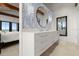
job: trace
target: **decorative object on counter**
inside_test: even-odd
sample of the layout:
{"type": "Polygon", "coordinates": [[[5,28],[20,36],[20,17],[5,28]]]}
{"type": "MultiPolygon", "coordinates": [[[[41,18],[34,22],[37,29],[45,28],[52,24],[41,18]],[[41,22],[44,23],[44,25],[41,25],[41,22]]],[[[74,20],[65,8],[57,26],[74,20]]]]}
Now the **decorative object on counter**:
{"type": "Polygon", "coordinates": [[[63,17],[58,17],[56,18],[57,20],[56,19],[57,23],[57,31],[59,31],[61,37],[62,36],[67,36],[67,16],[61,16],[63,17]]]}

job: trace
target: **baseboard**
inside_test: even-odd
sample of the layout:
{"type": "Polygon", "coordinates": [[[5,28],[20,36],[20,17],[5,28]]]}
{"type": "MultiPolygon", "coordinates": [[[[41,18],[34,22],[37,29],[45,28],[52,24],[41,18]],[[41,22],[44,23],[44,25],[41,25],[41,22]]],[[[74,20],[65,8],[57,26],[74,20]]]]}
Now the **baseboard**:
{"type": "Polygon", "coordinates": [[[7,43],[2,42],[1,45],[1,49],[5,48],[9,46],[11,46],[15,44],[19,43],[19,40],[15,40],[17,41],[5,42],[7,43]]]}

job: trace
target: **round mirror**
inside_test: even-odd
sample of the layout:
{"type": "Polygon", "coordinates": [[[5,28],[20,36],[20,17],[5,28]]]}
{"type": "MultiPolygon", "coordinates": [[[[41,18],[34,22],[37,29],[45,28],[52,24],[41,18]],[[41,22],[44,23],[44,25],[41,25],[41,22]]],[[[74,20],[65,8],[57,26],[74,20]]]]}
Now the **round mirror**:
{"type": "Polygon", "coordinates": [[[42,27],[46,27],[48,23],[48,14],[47,10],[43,7],[39,7],[36,12],[36,16],[38,24],[42,27]]]}

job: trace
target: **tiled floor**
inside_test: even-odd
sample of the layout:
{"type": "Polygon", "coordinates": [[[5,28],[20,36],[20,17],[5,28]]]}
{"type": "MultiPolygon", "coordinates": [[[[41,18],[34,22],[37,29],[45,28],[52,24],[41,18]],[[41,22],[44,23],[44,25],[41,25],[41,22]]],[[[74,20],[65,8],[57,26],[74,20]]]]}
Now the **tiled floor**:
{"type": "Polygon", "coordinates": [[[60,41],[59,45],[58,45],[55,49],[50,55],[51,56],[79,56],[79,45],[76,45],[76,44],[64,41],[60,41]]]}
{"type": "MultiPolygon", "coordinates": [[[[69,42],[61,41],[60,42],[58,46],[57,46],[53,52],[51,52],[50,56],[79,56],[79,46],[75,44],[69,42]]],[[[1,56],[18,56],[19,54],[19,44],[18,44],[8,47],[7,48],[2,50],[1,56]]]]}

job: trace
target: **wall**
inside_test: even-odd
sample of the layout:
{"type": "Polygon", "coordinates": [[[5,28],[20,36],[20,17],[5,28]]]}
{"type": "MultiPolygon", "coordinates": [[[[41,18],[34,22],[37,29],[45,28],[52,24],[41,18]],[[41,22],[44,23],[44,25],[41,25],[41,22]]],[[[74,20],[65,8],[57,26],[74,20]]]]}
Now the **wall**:
{"type": "Polygon", "coordinates": [[[50,12],[50,11],[46,6],[41,3],[37,4],[39,3],[31,3],[33,4],[27,3],[29,4],[23,4],[23,11],[22,15],[23,13],[22,18],[23,18],[22,23],[23,27],[22,25],[23,29],[23,31],[43,31],[50,30],[50,26],[51,22],[50,20],[50,23],[47,23],[49,24],[45,27],[42,27],[38,24],[36,14],[37,16],[36,12],[37,10],[40,6],[44,8],[47,13],[47,15],[50,15],[47,17],[51,17],[49,19],[51,20],[52,18],[51,16],[52,12],[50,12]]]}
{"type": "Polygon", "coordinates": [[[70,3],[61,4],[57,3],[59,4],[56,3],[54,4],[44,4],[54,13],[53,18],[52,29],[54,29],[55,31],[56,27],[56,18],[59,17],[63,16],[67,16],[67,26],[68,30],[67,28],[68,32],[68,36],[61,36],[60,38],[61,40],[65,40],[70,42],[77,43],[75,44],[79,43],[79,39],[78,41],[79,35],[78,37],[79,33],[78,29],[79,31],[79,25],[78,27],[79,23],[78,24],[79,20],[79,6],[77,7],[75,7],[73,3],[68,4],[70,3]]]}

